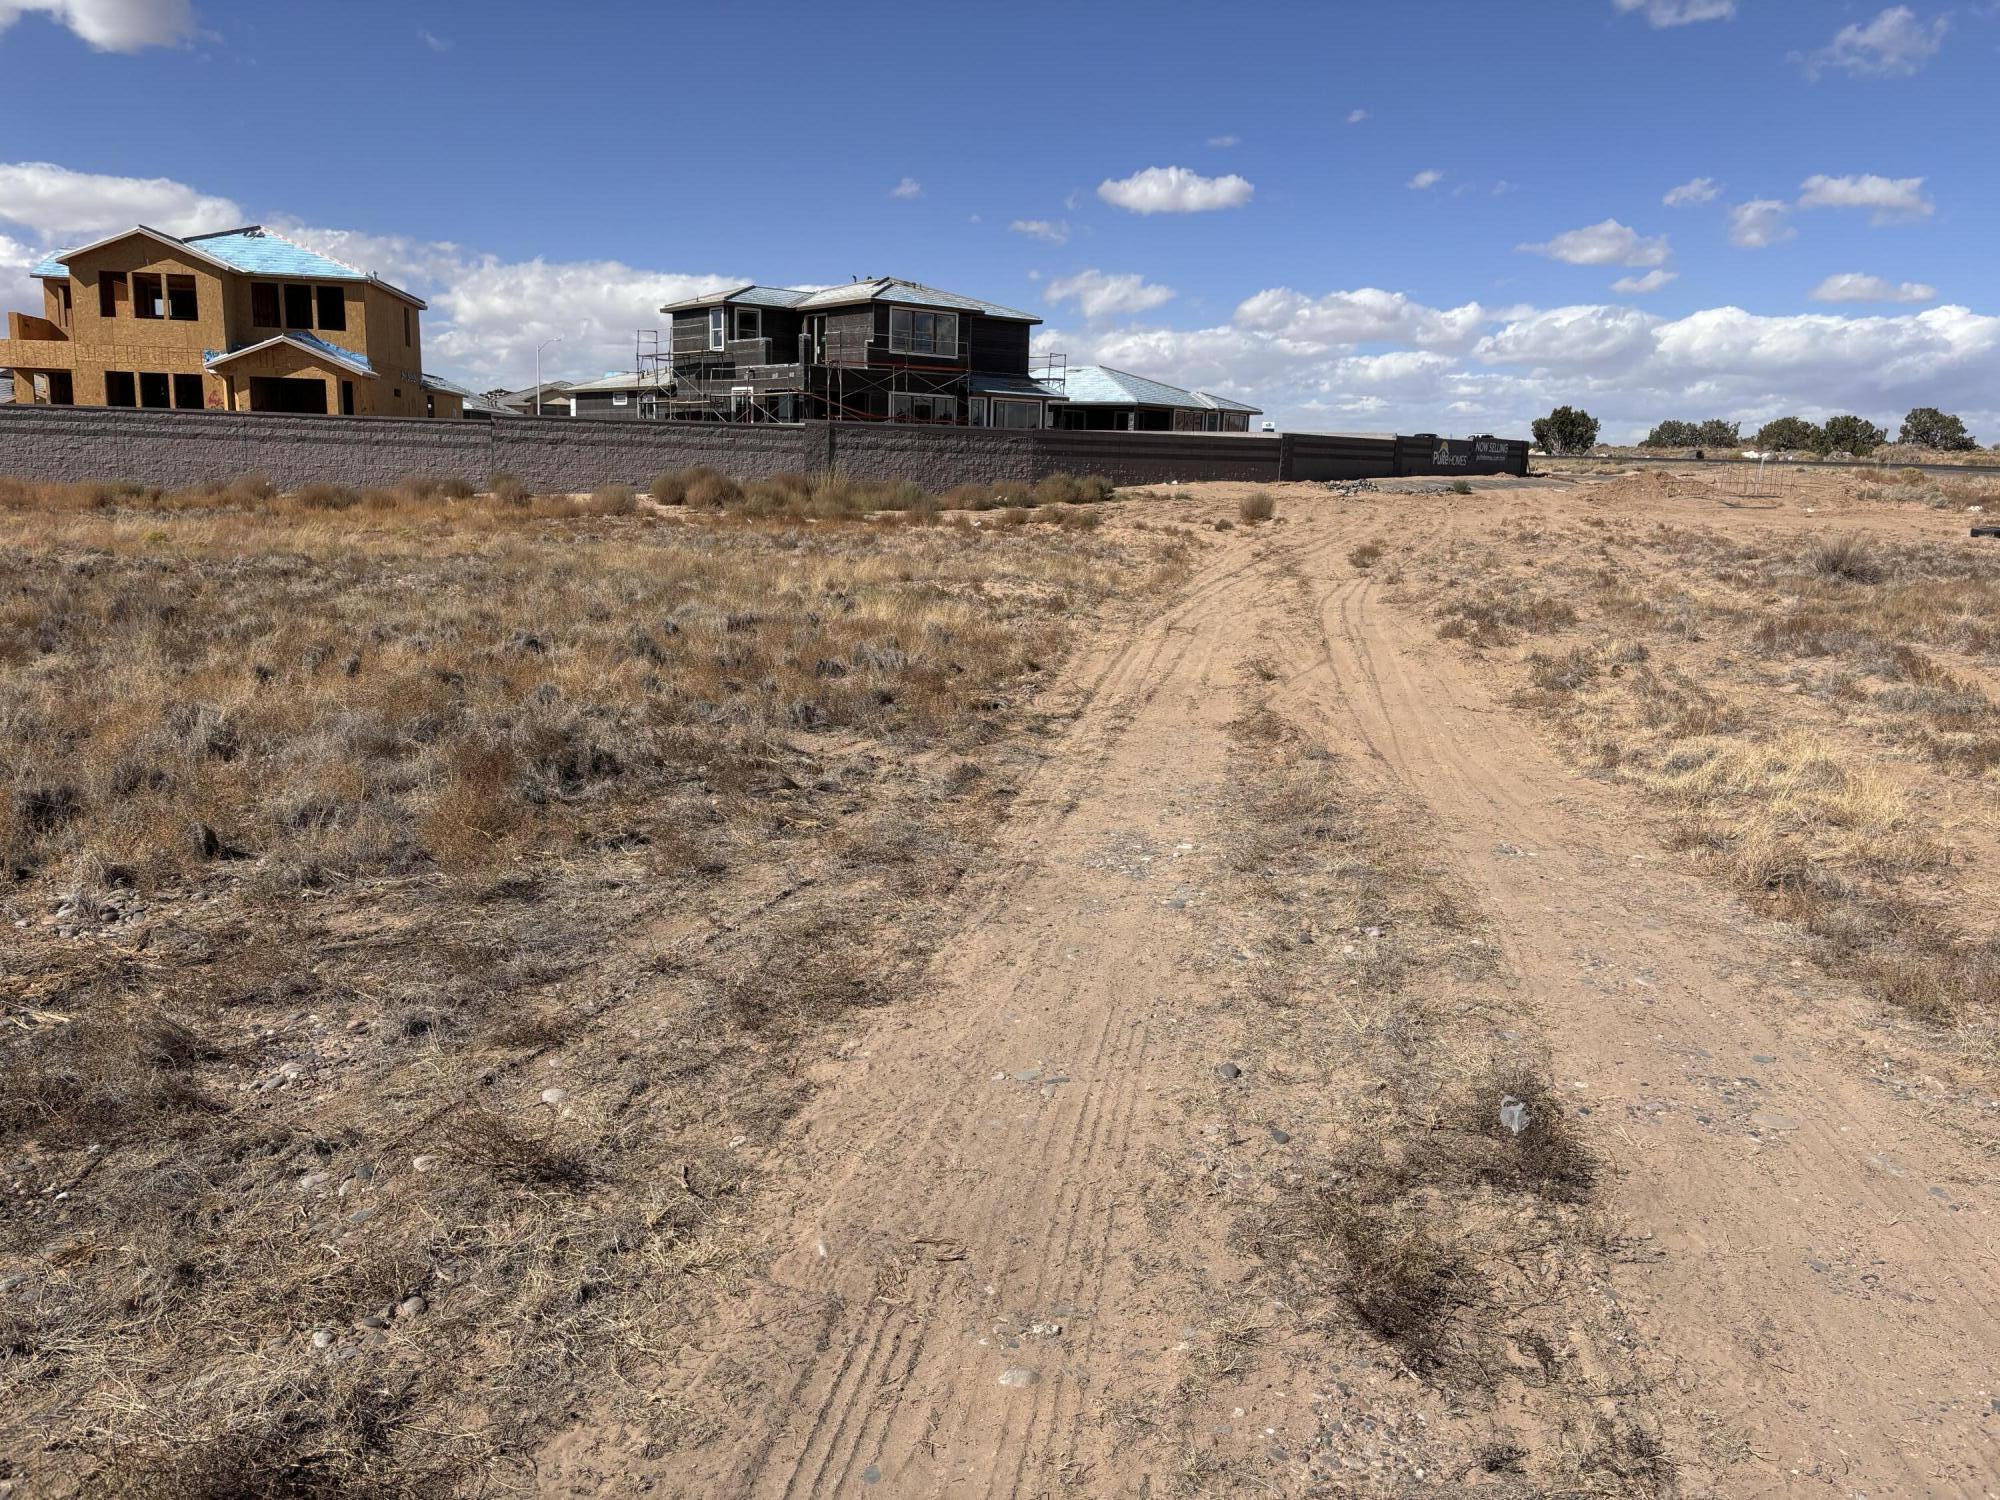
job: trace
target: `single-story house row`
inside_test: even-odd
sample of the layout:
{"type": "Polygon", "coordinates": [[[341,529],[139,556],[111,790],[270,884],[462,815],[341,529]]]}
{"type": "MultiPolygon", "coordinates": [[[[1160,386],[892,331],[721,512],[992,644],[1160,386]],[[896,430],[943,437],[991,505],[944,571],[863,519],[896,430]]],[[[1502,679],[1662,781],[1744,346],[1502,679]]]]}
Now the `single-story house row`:
{"type": "MultiPolygon", "coordinates": [[[[613,372],[597,379],[568,384],[562,393],[567,405],[567,415],[581,419],[616,420],[654,419],[663,415],[664,398],[671,393],[670,376],[664,389],[661,376],[650,372],[613,372]]],[[[545,398],[544,414],[555,410],[545,398]]]]}
{"type": "Polygon", "coordinates": [[[1061,384],[1062,403],[1051,408],[1051,426],[1069,430],[1172,431],[1193,432],[1249,432],[1252,418],[1261,415],[1261,408],[1224,397],[1183,388],[1106,366],[1070,366],[1061,384]]]}

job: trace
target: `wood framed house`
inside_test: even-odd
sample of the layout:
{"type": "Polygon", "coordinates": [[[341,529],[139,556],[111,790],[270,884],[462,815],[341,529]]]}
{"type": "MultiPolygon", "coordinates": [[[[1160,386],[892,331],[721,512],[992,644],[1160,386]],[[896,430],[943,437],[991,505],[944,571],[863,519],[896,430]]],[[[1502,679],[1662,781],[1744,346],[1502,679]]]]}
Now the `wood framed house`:
{"type": "Polygon", "coordinates": [[[50,404],[418,417],[458,417],[464,408],[460,389],[424,377],[421,353],[422,300],[380,279],[258,226],[180,237],[140,225],[49,258],[31,271],[45,289],[43,315],[9,314],[8,338],[0,343],[0,364],[15,374],[15,399],[50,404]]]}
{"type": "Polygon", "coordinates": [[[1040,318],[1019,310],[897,278],[879,278],[814,291],[751,285],[667,305],[672,331],[651,372],[660,416],[687,420],[742,421],[846,420],[1028,428],[1052,426],[1051,413],[1064,400],[1061,356],[1032,356],[1029,334],[1040,318]]]}

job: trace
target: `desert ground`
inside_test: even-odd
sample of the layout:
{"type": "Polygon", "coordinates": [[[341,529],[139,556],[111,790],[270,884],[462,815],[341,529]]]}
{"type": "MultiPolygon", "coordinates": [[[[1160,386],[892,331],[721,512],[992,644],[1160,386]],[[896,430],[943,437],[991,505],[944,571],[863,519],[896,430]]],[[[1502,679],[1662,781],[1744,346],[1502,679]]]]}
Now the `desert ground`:
{"type": "Polygon", "coordinates": [[[649,495],[531,496],[508,484],[279,495],[253,479],[193,492],[0,484],[0,852],[6,864],[0,1087],[0,1491],[15,1496],[1990,1496],[2000,1491],[2000,1032],[2000,541],[1969,536],[2000,481],[1885,471],[1752,473],[1694,465],[1507,479],[953,493],[670,477],[649,495]]]}

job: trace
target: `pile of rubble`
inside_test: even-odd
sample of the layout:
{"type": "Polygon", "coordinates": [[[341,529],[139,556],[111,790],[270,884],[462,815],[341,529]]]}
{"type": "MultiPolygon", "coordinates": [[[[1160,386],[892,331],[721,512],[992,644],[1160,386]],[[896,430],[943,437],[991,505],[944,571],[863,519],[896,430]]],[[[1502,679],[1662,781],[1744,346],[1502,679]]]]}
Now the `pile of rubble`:
{"type": "Polygon", "coordinates": [[[1371,479],[1361,479],[1325,481],[1325,489],[1334,495],[1351,496],[1369,493],[1392,493],[1404,495],[1440,495],[1454,492],[1450,482],[1399,485],[1393,491],[1387,491],[1371,479]]]}

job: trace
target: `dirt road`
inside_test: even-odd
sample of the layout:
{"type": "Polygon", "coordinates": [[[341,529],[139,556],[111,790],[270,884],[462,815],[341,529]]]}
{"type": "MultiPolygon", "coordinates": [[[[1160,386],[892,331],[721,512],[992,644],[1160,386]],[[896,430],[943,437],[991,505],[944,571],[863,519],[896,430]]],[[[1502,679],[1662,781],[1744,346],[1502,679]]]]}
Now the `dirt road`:
{"type": "Polygon", "coordinates": [[[1580,777],[1449,648],[1345,558],[1372,520],[1300,489],[1272,526],[1218,534],[1180,596],[1076,664],[1074,717],[1017,802],[991,868],[958,890],[954,933],[905,1002],[868,1018],[766,1169],[779,1182],[762,1271],[672,1362],[655,1427],[582,1418],[543,1455],[551,1492],[777,1496],[1416,1492],[1491,1485],[1493,1493],[1532,1493],[1503,1466],[1437,1465],[1478,1450],[1468,1404],[1404,1371],[1329,1361],[1359,1335],[1287,1325],[1283,1306],[1261,1307],[1255,1356],[1189,1373],[1204,1336],[1190,1309],[1246,1293],[1250,1268],[1233,1241],[1232,1175],[1268,1173],[1339,1134],[1340,1122],[1274,1060],[1243,1055],[1245,994],[1268,934],[1227,875],[1245,663],[1259,661],[1263,698],[1331,751],[1373,795],[1420,810],[1503,953],[1500,1007],[1543,1042],[1584,1137],[1606,1165],[1599,1196],[1622,1251],[1578,1290],[1577,1327],[1613,1317],[1638,1380],[1622,1387],[1666,1437],[1675,1492],[1726,1495],[1991,1495],[2000,1490],[2000,1268],[1992,1213],[1990,1144],[1854,1060],[1855,1005],[1801,963],[1796,940],[1682,869],[1614,788],[1580,777]],[[1364,1408],[1400,1383],[1417,1413],[1400,1468],[1364,1408]],[[1214,1190],[1163,1194],[1161,1179],[1200,1152],[1220,1161],[1214,1190]]]}

